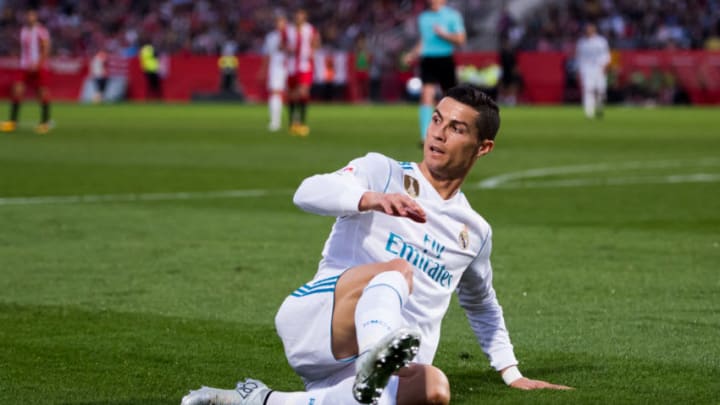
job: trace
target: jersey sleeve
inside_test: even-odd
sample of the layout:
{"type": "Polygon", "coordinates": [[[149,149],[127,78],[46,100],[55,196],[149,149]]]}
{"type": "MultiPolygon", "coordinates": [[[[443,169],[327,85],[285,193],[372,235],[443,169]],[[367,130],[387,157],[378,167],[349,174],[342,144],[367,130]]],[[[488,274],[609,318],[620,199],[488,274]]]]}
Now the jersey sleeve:
{"type": "Polygon", "coordinates": [[[319,44],[321,40],[320,33],[314,26],[311,26],[311,34],[310,38],[311,44],[311,48],[316,42],[319,44]]]}
{"type": "Polygon", "coordinates": [[[464,23],[462,16],[459,12],[454,12],[453,15],[449,29],[449,32],[454,34],[463,33],[465,32],[465,28],[464,23]]]}
{"type": "Polygon", "coordinates": [[[48,30],[44,27],[40,30],[39,29],[39,34],[40,40],[41,40],[45,42],[50,42],[50,35],[48,30]]]}
{"type": "Polygon", "coordinates": [[[607,40],[603,37],[601,42],[602,46],[602,52],[600,56],[599,61],[600,66],[604,67],[605,66],[611,61],[611,56],[609,46],[607,40]]]}
{"type": "Polygon", "coordinates": [[[345,216],[359,213],[358,204],[363,194],[368,191],[384,191],[392,171],[392,161],[385,156],[375,153],[371,153],[363,157],[355,159],[343,168],[333,173],[319,174],[306,178],[296,190],[293,201],[297,206],[305,211],[321,215],[336,216],[345,216]]]}
{"type": "Polygon", "coordinates": [[[490,261],[491,243],[491,233],[489,229],[485,244],[478,255],[465,272],[462,277],[457,290],[460,305],[464,309],[472,329],[483,351],[488,358],[492,367],[499,371],[507,367],[518,364],[504,320],[502,308],[497,299],[495,291],[492,285],[492,270],[490,261]]]}

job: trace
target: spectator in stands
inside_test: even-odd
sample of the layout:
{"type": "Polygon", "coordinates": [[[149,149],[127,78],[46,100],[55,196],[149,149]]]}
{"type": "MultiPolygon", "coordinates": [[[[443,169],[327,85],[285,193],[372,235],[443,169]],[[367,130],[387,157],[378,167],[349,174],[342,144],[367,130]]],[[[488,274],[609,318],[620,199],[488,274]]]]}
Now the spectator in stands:
{"type": "Polygon", "coordinates": [[[704,43],[704,49],[711,51],[720,51],[720,20],[712,29],[711,34],[707,38],[704,43]]]}
{"type": "Polygon", "coordinates": [[[627,89],[628,101],[634,104],[643,104],[648,97],[647,80],[645,73],[639,70],[635,70],[630,73],[628,78],[627,89]]]}
{"type": "Polygon", "coordinates": [[[527,29],[523,44],[523,49],[537,50],[541,48],[545,50],[563,50],[563,41],[558,41],[556,27],[562,27],[562,31],[574,35],[581,21],[597,21],[599,32],[606,37],[613,48],[626,49],[661,49],[670,46],[686,49],[701,49],[704,41],[711,32],[710,28],[720,20],[720,15],[713,11],[713,2],[695,1],[645,1],[641,2],[629,0],[571,0],[559,8],[555,6],[540,7],[524,24],[527,29]]]}
{"type": "MultiPolygon", "coordinates": [[[[239,3],[225,0],[147,2],[143,1],[104,1],[42,1],[41,15],[53,37],[53,48],[75,56],[95,50],[110,37],[125,37],[130,55],[135,56],[137,37],[144,36],[173,53],[190,43],[194,53],[215,54],[225,40],[234,39],[238,44],[238,52],[260,51],[263,34],[269,30],[272,12],[280,5],[289,10],[301,6],[302,0],[283,0],[276,2],[261,0],[247,0],[239,3]]],[[[507,9],[498,16],[499,35],[525,36],[520,49],[537,49],[538,45],[550,50],[562,50],[567,41],[566,34],[574,41],[581,21],[596,19],[599,32],[606,36],[613,48],[665,48],[662,38],[670,36],[679,48],[702,49],[720,20],[716,1],[694,0],[641,1],[631,0],[567,0],[561,5],[541,5],[525,20],[511,15],[507,9]]],[[[382,1],[343,0],[338,2],[313,2],[313,7],[308,9],[310,21],[323,21],[322,32],[328,24],[337,27],[337,46],[350,51],[358,34],[371,35],[379,33],[388,39],[401,35],[403,41],[412,39],[413,32],[398,33],[408,15],[418,11],[423,1],[382,1]]],[[[18,24],[14,17],[15,12],[35,2],[24,0],[7,0],[0,3],[0,31],[5,35],[18,24]]],[[[485,1],[456,2],[464,6],[458,10],[469,19],[477,20],[484,9],[477,6],[485,1]]],[[[13,50],[0,40],[0,55],[7,55],[13,50]]],[[[393,41],[380,42],[383,48],[394,47],[393,41]]],[[[484,43],[469,43],[478,47],[484,43]]]]}
{"type": "Polygon", "coordinates": [[[218,59],[218,67],[220,71],[221,80],[220,89],[220,93],[228,95],[232,95],[237,93],[236,81],[238,65],[238,59],[235,53],[235,47],[233,43],[227,42],[223,47],[222,53],[218,59]]]}
{"type": "Polygon", "coordinates": [[[502,74],[498,91],[498,98],[500,103],[506,104],[512,106],[516,104],[518,92],[521,85],[521,78],[517,64],[516,50],[509,37],[502,37],[499,55],[502,74]]]}
{"type": "MultiPolygon", "coordinates": [[[[271,29],[272,14],[277,6],[295,10],[305,0],[246,0],[238,2],[226,0],[174,1],[47,1],[39,3],[28,0],[0,0],[0,38],[0,56],[16,56],[14,45],[23,21],[16,17],[32,3],[43,4],[39,13],[53,39],[52,49],[58,54],[91,57],[93,51],[109,41],[116,41],[129,59],[136,57],[142,44],[139,39],[146,39],[172,54],[195,54],[216,55],[222,44],[228,40],[236,41],[238,53],[262,51],[263,34],[271,29]]],[[[472,22],[467,28],[467,50],[492,50],[501,34],[509,35],[521,50],[561,51],[570,54],[581,29],[581,22],[597,18],[598,32],[605,36],[613,49],[720,49],[720,16],[716,0],[669,0],[665,1],[633,0],[568,0],[561,2],[512,2],[514,7],[505,9],[504,13],[489,12],[491,2],[471,0],[454,2],[465,19],[472,22]],[[497,36],[477,27],[498,25],[497,36]],[[527,15],[517,11],[516,4],[534,8],[527,15]],[[474,28],[480,35],[471,35],[474,28]]],[[[309,20],[323,22],[317,27],[322,33],[336,31],[334,48],[352,52],[356,38],[364,35],[373,54],[369,73],[376,97],[380,92],[380,78],[389,79],[395,71],[396,55],[418,40],[414,22],[406,17],[421,11],[425,1],[340,0],[336,2],[312,1],[308,10],[309,20]]],[[[385,86],[382,93],[390,98],[394,93],[385,86]]]]}
{"type": "Polygon", "coordinates": [[[160,63],[159,58],[154,46],[150,43],[147,43],[141,47],[139,54],[141,68],[146,78],[147,90],[146,98],[151,99],[161,99],[161,92],[160,63]]]}
{"type": "Polygon", "coordinates": [[[358,93],[358,98],[363,101],[367,101],[369,96],[370,77],[369,72],[372,55],[367,46],[365,35],[360,35],[356,41],[354,50],[355,62],[355,83],[358,93]]]}
{"type": "Polygon", "coordinates": [[[332,101],[335,97],[335,82],[337,71],[335,64],[334,54],[330,48],[327,51],[322,53],[323,65],[324,65],[322,81],[322,97],[324,101],[332,101]]]}

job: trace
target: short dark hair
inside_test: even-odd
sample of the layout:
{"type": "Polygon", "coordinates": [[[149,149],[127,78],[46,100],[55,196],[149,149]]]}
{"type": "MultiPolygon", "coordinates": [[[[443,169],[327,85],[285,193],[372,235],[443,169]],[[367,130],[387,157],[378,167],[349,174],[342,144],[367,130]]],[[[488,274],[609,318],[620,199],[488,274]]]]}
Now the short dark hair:
{"type": "Polygon", "coordinates": [[[464,104],[471,106],[479,113],[475,121],[475,125],[478,130],[480,140],[494,140],[500,125],[499,107],[492,99],[477,86],[470,84],[462,84],[451,88],[447,91],[446,96],[464,104]]]}

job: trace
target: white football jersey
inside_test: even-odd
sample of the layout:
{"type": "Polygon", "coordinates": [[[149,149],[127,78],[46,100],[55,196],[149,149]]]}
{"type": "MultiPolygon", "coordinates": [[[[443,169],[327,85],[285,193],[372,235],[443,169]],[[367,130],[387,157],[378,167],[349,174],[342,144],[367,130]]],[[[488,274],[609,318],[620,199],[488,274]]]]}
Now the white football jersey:
{"type": "Polygon", "coordinates": [[[298,27],[294,24],[288,24],[283,34],[282,40],[289,46],[287,69],[290,76],[299,73],[313,72],[313,62],[314,56],[313,41],[317,33],[314,27],[307,22],[298,27]]]}
{"type": "MultiPolygon", "coordinates": [[[[40,63],[42,55],[41,42],[47,42],[49,46],[50,38],[48,30],[42,25],[37,24],[31,27],[27,26],[22,27],[20,35],[21,51],[21,57],[20,61],[22,69],[28,69],[40,63]]],[[[43,68],[47,68],[47,61],[44,61],[45,65],[39,67],[43,68]]]]}
{"type": "Polygon", "coordinates": [[[583,74],[597,72],[602,72],[604,68],[610,61],[610,53],[608,43],[606,39],[599,35],[595,35],[591,37],[583,37],[577,41],[576,56],[579,70],[583,74]]]}
{"type": "Polygon", "coordinates": [[[285,53],[281,46],[281,33],[276,30],[270,32],[266,35],[263,47],[263,54],[269,58],[268,64],[269,74],[284,74],[286,67],[286,62],[285,53]]]}
{"type": "Polygon", "coordinates": [[[304,180],[294,196],[294,202],[303,209],[313,213],[338,217],[324,246],[319,273],[338,272],[363,264],[388,261],[395,258],[406,259],[414,268],[413,290],[402,311],[406,321],[422,333],[422,342],[416,362],[431,364],[438,346],[442,321],[451,300],[452,293],[456,291],[484,352],[489,358],[492,366],[498,370],[517,363],[505,324],[501,309],[492,286],[492,269],[490,263],[491,241],[491,229],[487,222],[471,208],[464,194],[460,191],[448,200],[443,199],[421,173],[416,162],[398,162],[378,153],[370,153],[364,157],[353,160],[348,166],[334,173],[316,175],[304,180]],[[406,218],[396,217],[375,211],[359,212],[358,204],[363,193],[368,191],[409,194],[422,206],[427,216],[427,223],[418,223],[406,218]]]}

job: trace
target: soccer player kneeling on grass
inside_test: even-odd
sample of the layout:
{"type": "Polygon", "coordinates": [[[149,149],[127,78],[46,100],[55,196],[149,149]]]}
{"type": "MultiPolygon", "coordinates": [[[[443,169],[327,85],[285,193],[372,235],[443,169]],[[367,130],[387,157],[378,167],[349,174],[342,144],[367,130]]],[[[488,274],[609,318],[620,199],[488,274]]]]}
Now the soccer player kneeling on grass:
{"type": "Polygon", "coordinates": [[[523,377],[519,370],[502,312],[493,288],[490,260],[491,230],[487,222],[471,208],[460,187],[476,160],[492,150],[500,123],[497,105],[476,87],[465,85],[450,89],[434,110],[421,163],[399,162],[375,152],[356,159],[337,172],[312,176],[304,180],[294,196],[294,201],[300,208],[313,213],[338,217],[324,248],[319,268],[313,280],[291,293],[282,304],[275,320],[290,366],[303,378],[307,392],[274,392],[259,380],[249,379],[239,382],[235,389],[226,390],[204,387],[185,396],[181,404],[243,404],[266,405],[289,404],[447,404],[450,400],[450,385],[444,373],[432,365],[439,341],[441,323],[455,290],[483,350],[508,385],[520,389],[565,389],[569,387],[523,377]]]}

